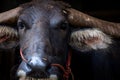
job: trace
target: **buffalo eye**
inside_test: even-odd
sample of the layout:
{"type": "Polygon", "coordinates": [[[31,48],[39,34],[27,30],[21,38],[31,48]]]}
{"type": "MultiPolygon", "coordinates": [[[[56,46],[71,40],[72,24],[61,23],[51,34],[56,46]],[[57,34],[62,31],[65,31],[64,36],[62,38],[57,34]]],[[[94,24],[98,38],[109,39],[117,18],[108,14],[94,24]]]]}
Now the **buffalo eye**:
{"type": "Polygon", "coordinates": [[[25,24],[24,22],[18,22],[18,25],[19,29],[24,29],[26,25],[25,24]]]}
{"type": "Polygon", "coordinates": [[[66,22],[62,22],[60,25],[60,29],[65,30],[67,29],[68,25],[68,23],[66,22]]]}

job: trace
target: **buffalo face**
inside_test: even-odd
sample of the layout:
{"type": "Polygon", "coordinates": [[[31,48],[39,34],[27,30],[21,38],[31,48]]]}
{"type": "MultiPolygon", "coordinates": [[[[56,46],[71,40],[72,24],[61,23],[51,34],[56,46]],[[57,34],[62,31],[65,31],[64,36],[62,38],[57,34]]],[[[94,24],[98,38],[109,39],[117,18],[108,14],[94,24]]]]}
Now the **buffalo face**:
{"type": "Polygon", "coordinates": [[[50,76],[52,74],[58,75],[58,73],[55,73],[59,70],[55,67],[50,65],[54,63],[56,63],[62,65],[65,63],[65,54],[67,51],[67,47],[68,29],[68,24],[64,13],[63,13],[61,8],[55,5],[51,5],[50,3],[46,3],[46,5],[42,5],[44,4],[39,2],[35,4],[31,4],[31,6],[22,11],[21,15],[19,17],[17,24],[18,24],[18,28],[20,39],[20,46],[21,54],[22,54],[24,58],[18,69],[18,73],[17,71],[18,76],[21,76],[23,73],[20,72],[24,72],[25,76],[35,77],[40,78],[46,78],[50,76]]]}

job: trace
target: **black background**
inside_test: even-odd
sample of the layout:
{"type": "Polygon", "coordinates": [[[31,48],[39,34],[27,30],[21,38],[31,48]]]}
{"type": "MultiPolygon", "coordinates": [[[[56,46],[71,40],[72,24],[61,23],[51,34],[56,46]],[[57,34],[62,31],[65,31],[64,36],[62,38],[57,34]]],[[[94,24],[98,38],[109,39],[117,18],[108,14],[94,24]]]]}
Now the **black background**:
{"type": "MultiPolygon", "coordinates": [[[[120,4],[119,0],[62,0],[65,2],[69,3],[72,7],[81,11],[90,15],[103,19],[116,22],[120,22],[120,4]]],[[[23,3],[30,1],[32,0],[0,0],[0,12],[2,12],[18,6],[23,3]]]]}

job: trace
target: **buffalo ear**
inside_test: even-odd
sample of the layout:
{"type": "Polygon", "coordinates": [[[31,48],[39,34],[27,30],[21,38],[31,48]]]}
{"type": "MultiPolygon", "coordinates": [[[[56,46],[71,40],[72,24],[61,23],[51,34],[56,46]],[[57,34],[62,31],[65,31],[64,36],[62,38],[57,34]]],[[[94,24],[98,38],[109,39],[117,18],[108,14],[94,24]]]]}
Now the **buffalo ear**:
{"type": "Polygon", "coordinates": [[[69,44],[73,49],[83,52],[94,50],[104,49],[108,48],[111,43],[112,45],[112,40],[110,36],[104,33],[100,30],[96,28],[91,28],[93,29],[85,28],[87,29],[82,30],[84,29],[80,29],[72,32],[70,36],[69,44]]]}
{"type": "Polygon", "coordinates": [[[18,31],[15,29],[9,26],[4,26],[0,25],[0,49],[10,49],[14,47],[16,47],[19,42],[19,40],[18,31]]]}
{"type": "Polygon", "coordinates": [[[82,47],[80,38],[81,38],[82,35],[80,34],[81,30],[74,30],[76,31],[72,31],[70,37],[69,41],[69,45],[70,45],[72,49],[74,49],[78,51],[81,51],[81,47],[82,47]]]}
{"type": "Polygon", "coordinates": [[[19,41],[18,37],[18,33],[17,30],[16,30],[13,28],[9,26],[6,26],[6,24],[9,25],[15,24],[17,21],[21,11],[23,10],[23,7],[19,6],[19,7],[9,10],[5,12],[0,13],[0,49],[9,49],[15,47],[19,41]]]}

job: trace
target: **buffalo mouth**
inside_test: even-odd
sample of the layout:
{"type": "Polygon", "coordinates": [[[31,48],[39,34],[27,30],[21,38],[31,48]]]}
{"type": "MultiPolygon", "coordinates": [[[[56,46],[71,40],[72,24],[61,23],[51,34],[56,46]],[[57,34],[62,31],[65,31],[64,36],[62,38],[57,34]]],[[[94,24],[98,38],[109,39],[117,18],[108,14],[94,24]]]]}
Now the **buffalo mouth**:
{"type": "Polygon", "coordinates": [[[45,75],[45,73],[41,73],[40,71],[40,73],[38,72],[34,73],[36,72],[29,73],[31,74],[26,75],[26,72],[22,70],[19,70],[17,74],[18,74],[19,80],[58,80],[57,75],[53,74],[48,75],[50,76],[45,75]]]}

